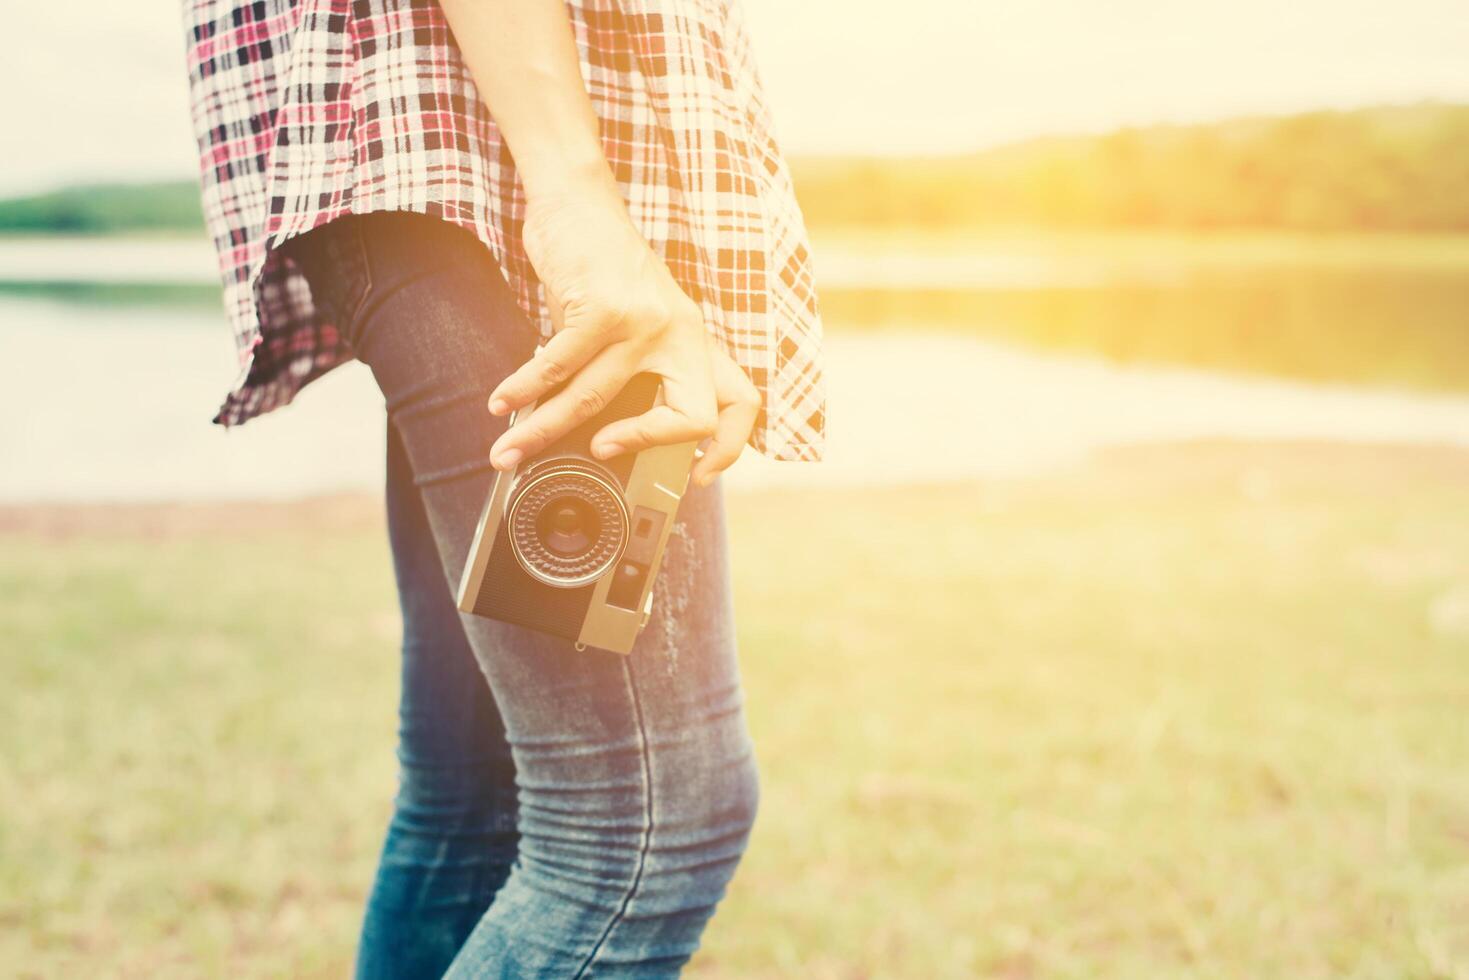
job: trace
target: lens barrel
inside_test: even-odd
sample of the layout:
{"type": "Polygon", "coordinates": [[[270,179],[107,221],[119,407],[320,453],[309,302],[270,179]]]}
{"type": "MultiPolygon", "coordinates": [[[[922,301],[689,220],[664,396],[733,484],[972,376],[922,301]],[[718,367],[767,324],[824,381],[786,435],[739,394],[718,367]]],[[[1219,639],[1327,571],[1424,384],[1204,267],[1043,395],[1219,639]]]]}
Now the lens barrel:
{"type": "Polygon", "coordinates": [[[619,482],[601,467],[582,458],[568,457],[540,462],[517,482],[511,492],[506,510],[509,538],[515,558],[529,575],[550,586],[573,589],[599,579],[615,565],[627,544],[630,520],[619,482]]]}

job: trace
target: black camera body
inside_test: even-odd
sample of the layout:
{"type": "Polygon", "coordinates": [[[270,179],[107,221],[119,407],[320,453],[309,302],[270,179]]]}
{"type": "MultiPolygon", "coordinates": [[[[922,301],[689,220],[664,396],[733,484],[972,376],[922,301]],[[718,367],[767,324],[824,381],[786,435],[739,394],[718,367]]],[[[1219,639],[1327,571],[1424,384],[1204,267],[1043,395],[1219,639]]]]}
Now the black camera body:
{"type": "Polygon", "coordinates": [[[505,621],[574,641],[579,648],[589,646],[627,654],[651,614],[653,586],[679,503],[687,487],[697,444],[689,442],[598,460],[590,454],[591,437],[610,422],[642,414],[658,403],[661,381],[656,374],[640,373],[598,414],[512,469],[498,473],[477,529],[459,587],[458,606],[463,611],[505,621]]]}

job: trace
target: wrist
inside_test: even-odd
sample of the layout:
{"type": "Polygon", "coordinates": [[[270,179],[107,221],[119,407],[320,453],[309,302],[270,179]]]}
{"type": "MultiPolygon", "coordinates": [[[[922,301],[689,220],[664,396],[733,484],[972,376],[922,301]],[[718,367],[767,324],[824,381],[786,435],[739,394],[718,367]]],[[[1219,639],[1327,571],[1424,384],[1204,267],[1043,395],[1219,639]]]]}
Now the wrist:
{"type": "Polygon", "coordinates": [[[552,205],[567,202],[581,202],[625,207],[621,190],[600,150],[595,157],[584,155],[579,161],[566,154],[533,157],[524,163],[517,159],[517,166],[528,203],[532,206],[552,205]]]}

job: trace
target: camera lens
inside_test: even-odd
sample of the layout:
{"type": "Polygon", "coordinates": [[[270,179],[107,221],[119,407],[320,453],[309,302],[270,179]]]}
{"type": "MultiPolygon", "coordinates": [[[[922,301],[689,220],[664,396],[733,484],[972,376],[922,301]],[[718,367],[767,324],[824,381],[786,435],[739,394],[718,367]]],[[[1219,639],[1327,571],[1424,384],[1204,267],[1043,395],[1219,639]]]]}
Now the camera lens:
{"type": "Polygon", "coordinates": [[[572,558],[584,554],[594,546],[600,533],[601,523],[595,511],[584,501],[574,496],[564,495],[545,505],[536,519],[536,530],[542,544],[549,550],[561,557],[572,558]]]}
{"type": "Polygon", "coordinates": [[[619,483],[599,466],[580,459],[561,459],[542,463],[525,475],[512,491],[507,511],[512,549],[519,563],[533,577],[549,585],[568,588],[586,584],[605,574],[618,561],[626,542],[629,520],[619,483]]]}

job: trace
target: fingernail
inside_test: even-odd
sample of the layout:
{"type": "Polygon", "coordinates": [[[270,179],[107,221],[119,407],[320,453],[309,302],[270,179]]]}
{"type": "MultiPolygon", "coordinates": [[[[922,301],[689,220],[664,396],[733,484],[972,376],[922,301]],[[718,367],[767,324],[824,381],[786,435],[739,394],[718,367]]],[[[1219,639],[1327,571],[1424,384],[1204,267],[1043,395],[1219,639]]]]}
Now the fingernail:
{"type": "Polygon", "coordinates": [[[495,464],[498,468],[507,470],[513,467],[519,462],[522,457],[522,452],[518,449],[510,449],[501,454],[495,464]]]}
{"type": "Polygon", "coordinates": [[[489,404],[489,411],[495,415],[504,415],[508,410],[508,404],[503,398],[493,398],[489,404]]]}
{"type": "Polygon", "coordinates": [[[623,451],[620,445],[613,443],[605,443],[597,448],[595,452],[598,458],[606,459],[619,454],[623,451]]]}

